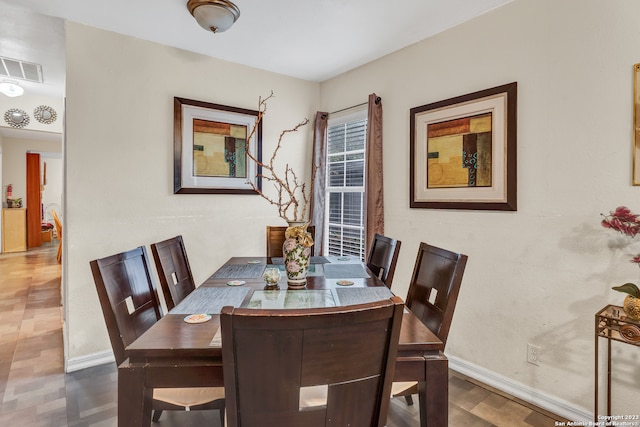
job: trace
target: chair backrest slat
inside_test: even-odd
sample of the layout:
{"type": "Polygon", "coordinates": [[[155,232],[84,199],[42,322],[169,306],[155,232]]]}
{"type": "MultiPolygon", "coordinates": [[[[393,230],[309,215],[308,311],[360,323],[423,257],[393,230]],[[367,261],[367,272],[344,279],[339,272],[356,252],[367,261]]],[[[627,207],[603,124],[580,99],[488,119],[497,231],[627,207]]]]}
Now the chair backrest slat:
{"type": "Polygon", "coordinates": [[[418,253],[407,297],[406,304],[417,317],[446,344],[468,256],[423,243],[421,243],[418,253]]]}
{"type": "Polygon", "coordinates": [[[91,269],[117,364],[121,364],[126,359],[125,348],[161,318],[160,307],[155,285],[150,273],[145,247],[139,247],[132,250],[90,262],[91,269]]]}
{"type": "Polygon", "coordinates": [[[152,244],[151,248],[159,278],[164,299],[168,310],[172,309],[195,289],[195,284],[185,248],[182,236],[178,235],[176,237],[152,244]]]}
{"type": "Polygon", "coordinates": [[[260,310],[225,307],[221,313],[226,410],[228,426],[259,427],[277,426],[282,427],[341,425],[383,427],[386,421],[403,309],[402,300],[396,296],[389,300],[353,306],[299,310],[260,310]],[[316,404],[304,397],[318,395],[316,404]]]}

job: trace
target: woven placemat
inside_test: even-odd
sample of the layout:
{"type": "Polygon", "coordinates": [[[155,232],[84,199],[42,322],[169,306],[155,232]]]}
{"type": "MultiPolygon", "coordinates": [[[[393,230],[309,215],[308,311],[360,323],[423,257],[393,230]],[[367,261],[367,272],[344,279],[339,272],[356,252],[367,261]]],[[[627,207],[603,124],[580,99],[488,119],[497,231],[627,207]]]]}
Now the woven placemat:
{"type": "Polygon", "coordinates": [[[393,294],[386,286],[379,286],[378,287],[356,288],[345,288],[335,289],[341,306],[360,304],[384,300],[391,298],[393,294]]]}
{"type": "Polygon", "coordinates": [[[170,311],[170,314],[195,314],[199,313],[208,314],[220,314],[222,307],[227,306],[239,307],[251,289],[243,287],[199,287],[192,292],[182,301],[170,311]]]}
{"type": "Polygon", "coordinates": [[[265,264],[228,264],[225,265],[215,272],[212,278],[217,279],[237,279],[260,278],[265,267],[265,264]]]}
{"type": "Polygon", "coordinates": [[[325,277],[329,279],[362,278],[368,278],[370,277],[364,269],[362,265],[358,264],[336,264],[330,263],[324,265],[325,277]]]}

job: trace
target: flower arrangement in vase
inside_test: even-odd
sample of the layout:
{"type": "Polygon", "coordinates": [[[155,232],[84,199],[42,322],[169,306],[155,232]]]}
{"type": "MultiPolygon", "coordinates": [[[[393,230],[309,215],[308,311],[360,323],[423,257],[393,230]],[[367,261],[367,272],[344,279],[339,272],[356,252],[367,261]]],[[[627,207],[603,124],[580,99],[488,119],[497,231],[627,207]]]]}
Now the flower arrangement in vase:
{"type": "MultiPolygon", "coordinates": [[[[272,184],[275,191],[275,196],[266,193],[249,180],[249,183],[256,192],[271,204],[277,207],[279,215],[288,225],[283,246],[283,253],[289,288],[300,288],[305,286],[313,238],[308,230],[309,222],[308,217],[316,170],[316,166],[312,167],[310,186],[295,173],[288,163],[284,165],[284,171],[278,171],[276,163],[277,156],[281,148],[284,137],[289,133],[296,132],[302,127],[308,124],[309,120],[305,118],[294,127],[281,132],[274,150],[268,162],[263,162],[251,151],[248,142],[246,148],[247,158],[257,165],[258,175],[266,182],[272,184]]],[[[259,97],[257,120],[246,141],[250,141],[258,126],[267,110],[267,101],[274,96],[273,92],[265,98],[259,97]]]]}
{"type": "MultiPolygon", "coordinates": [[[[630,209],[623,206],[618,207],[608,215],[604,215],[601,225],[606,228],[612,229],[632,238],[640,233],[640,215],[632,213],[630,209]]],[[[628,294],[623,303],[623,308],[628,318],[635,320],[640,320],[640,290],[636,284],[628,282],[620,286],[613,287],[611,289],[628,294]]],[[[629,260],[640,265],[640,253],[629,260]]]]}

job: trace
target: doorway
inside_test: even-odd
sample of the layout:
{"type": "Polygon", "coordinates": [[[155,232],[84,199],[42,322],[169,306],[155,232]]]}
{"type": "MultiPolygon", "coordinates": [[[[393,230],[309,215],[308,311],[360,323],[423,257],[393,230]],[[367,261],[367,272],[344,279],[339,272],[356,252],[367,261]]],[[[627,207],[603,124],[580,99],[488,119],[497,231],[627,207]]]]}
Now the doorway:
{"type": "MultiPolygon", "coordinates": [[[[58,217],[62,217],[63,169],[62,152],[28,151],[26,155],[27,163],[26,179],[27,183],[27,220],[28,224],[27,237],[29,248],[41,246],[43,241],[49,241],[48,233],[43,233],[43,225],[48,224],[54,225],[54,211],[58,217]],[[31,205],[35,208],[30,209],[31,205]]],[[[57,240],[63,236],[56,235],[57,240]]]]}
{"type": "Polygon", "coordinates": [[[41,229],[42,221],[42,209],[41,198],[42,184],[40,168],[40,153],[26,153],[26,186],[27,244],[27,249],[38,247],[42,245],[41,229]]]}

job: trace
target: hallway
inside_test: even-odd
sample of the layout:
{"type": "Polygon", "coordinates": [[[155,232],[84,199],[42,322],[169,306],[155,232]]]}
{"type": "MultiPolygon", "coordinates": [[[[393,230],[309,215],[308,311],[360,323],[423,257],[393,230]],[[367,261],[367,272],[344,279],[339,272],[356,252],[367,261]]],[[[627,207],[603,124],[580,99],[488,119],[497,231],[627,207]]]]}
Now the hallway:
{"type": "Polygon", "coordinates": [[[0,393],[2,404],[0,408],[0,425],[61,426],[67,425],[65,376],[63,372],[63,349],[60,295],[60,266],[56,261],[57,241],[44,244],[40,249],[23,253],[3,254],[0,258],[0,275],[1,279],[0,294],[0,393]]]}

